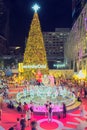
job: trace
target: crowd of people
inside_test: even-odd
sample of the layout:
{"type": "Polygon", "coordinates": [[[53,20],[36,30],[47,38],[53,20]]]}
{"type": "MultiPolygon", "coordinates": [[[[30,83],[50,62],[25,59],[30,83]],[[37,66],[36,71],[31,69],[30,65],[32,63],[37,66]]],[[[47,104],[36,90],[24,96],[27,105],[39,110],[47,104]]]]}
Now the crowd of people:
{"type": "Polygon", "coordinates": [[[31,101],[31,105],[29,108],[29,106],[25,101],[23,107],[20,102],[17,107],[18,112],[22,113],[21,114],[21,118],[19,118],[21,119],[17,118],[17,121],[15,125],[8,130],[25,130],[26,127],[31,127],[31,130],[36,130],[36,125],[37,127],[36,123],[37,125],[36,121],[32,121],[33,113],[33,106],[31,101]]]}
{"type": "MultiPolygon", "coordinates": [[[[37,123],[35,122],[37,121],[32,121],[32,118],[34,114],[34,104],[32,100],[29,105],[28,105],[25,101],[23,105],[20,101],[19,103],[18,101],[16,109],[21,115],[21,119],[17,118],[16,124],[8,130],[14,130],[14,127],[17,130],[25,130],[26,126],[29,127],[31,127],[32,130],[36,130],[37,123]]],[[[64,79],[61,78],[61,79],[58,80],[57,78],[55,81],[55,83],[58,87],[59,85],[63,86],[67,86],[68,89],[74,93],[76,97],[79,102],[82,102],[82,98],[87,98],[87,85],[85,81],[82,81],[78,82],[74,80],[70,80],[64,79]]],[[[1,84],[0,95],[1,93],[0,100],[0,120],[2,120],[1,115],[2,115],[3,99],[7,99],[10,101],[8,102],[7,103],[7,107],[12,109],[16,106],[14,106],[14,102],[12,98],[9,98],[9,86],[6,82],[6,81],[3,80],[0,84],[1,84]]],[[[45,116],[49,117],[48,118],[48,122],[52,122],[53,114],[53,103],[50,101],[48,101],[44,104],[46,109],[45,110],[45,116]]],[[[61,117],[66,118],[67,110],[66,104],[63,102],[61,107],[62,111],[62,114],[59,110],[57,113],[58,119],[63,118],[61,117]]],[[[27,81],[23,82],[25,83],[25,88],[28,84],[29,87],[29,82],[27,81]]],[[[81,115],[83,111],[83,109],[84,109],[82,105],[81,104],[80,111],[81,109],[81,115]]]]}
{"type": "MultiPolygon", "coordinates": [[[[21,115],[21,116],[20,120],[18,117],[16,123],[13,127],[9,128],[9,130],[25,130],[26,126],[26,121],[24,115],[21,115]]],[[[37,124],[37,122],[36,121],[32,121],[30,125],[31,125],[31,130],[36,130],[37,124]]]]}
{"type": "MultiPolygon", "coordinates": [[[[8,130],[15,130],[13,129],[18,130],[25,130],[26,127],[31,127],[31,130],[36,130],[37,123],[35,122],[37,121],[32,121],[32,119],[34,112],[33,107],[33,103],[31,100],[30,107],[25,101],[23,107],[21,107],[21,103],[20,102],[17,108],[18,112],[21,112],[21,118],[19,118],[21,119],[17,118],[17,121],[15,125],[8,130]]],[[[46,111],[45,116],[48,116],[48,122],[52,122],[53,114],[53,106],[51,102],[47,101],[46,105],[45,103],[46,111]]],[[[62,110],[63,108],[62,114],[63,118],[66,118],[66,112],[67,112],[65,103],[62,104],[62,110]]],[[[61,117],[60,113],[59,114],[59,111],[57,115],[59,120],[61,117]]]]}

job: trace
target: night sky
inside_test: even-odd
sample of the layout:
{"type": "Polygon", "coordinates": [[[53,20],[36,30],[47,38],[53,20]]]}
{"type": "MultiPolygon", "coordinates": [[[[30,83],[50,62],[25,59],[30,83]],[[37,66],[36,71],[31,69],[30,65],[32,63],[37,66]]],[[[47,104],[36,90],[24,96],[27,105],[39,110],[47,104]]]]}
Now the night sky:
{"type": "Polygon", "coordinates": [[[32,6],[34,3],[38,3],[39,4],[41,8],[40,8],[39,12],[38,12],[41,25],[42,31],[55,31],[55,28],[59,28],[64,27],[64,28],[71,27],[72,22],[71,17],[72,16],[71,12],[72,8],[71,4],[71,0],[9,0],[9,1],[9,5],[7,1],[6,5],[7,4],[10,6],[8,6],[10,10],[9,28],[9,45],[12,46],[21,45],[19,46],[24,46],[25,42],[25,37],[27,37],[28,33],[32,18],[33,18],[34,11],[32,10],[32,6]]]}

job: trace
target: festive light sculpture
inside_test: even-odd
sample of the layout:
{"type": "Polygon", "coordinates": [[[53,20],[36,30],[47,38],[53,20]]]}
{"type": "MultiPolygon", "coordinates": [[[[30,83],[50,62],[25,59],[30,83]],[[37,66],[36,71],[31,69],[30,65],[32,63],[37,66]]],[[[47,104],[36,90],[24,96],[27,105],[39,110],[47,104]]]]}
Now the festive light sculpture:
{"type": "Polygon", "coordinates": [[[46,52],[45,50],[43,36],[41,31],[40,22],[38,17],[38,13],[37,12],[40,7],[36,4],[31,8],[33,8],[35,12],[33,18],[30,28],[29,35],[27,41],[25,50],[23,63],[24,69],[24,74],[25,78],[29,79],[35,77],[36,72],[40,69],[40,70],[42,73],[43,74],[47,74],[48,72],[48,67],[47,63],[46,52]]]}

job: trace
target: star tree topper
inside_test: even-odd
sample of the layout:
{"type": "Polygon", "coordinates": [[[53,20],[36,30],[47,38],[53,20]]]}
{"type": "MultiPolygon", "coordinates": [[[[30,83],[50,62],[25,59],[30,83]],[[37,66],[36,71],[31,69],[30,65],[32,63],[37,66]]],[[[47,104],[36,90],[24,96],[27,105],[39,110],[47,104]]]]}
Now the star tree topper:
{"type": "Polygon", "coordinates": [[[34,6],[32,7],[35,12],[36,14],[37,12],[40,8],[38,4],[34,4],[34,6]]]}

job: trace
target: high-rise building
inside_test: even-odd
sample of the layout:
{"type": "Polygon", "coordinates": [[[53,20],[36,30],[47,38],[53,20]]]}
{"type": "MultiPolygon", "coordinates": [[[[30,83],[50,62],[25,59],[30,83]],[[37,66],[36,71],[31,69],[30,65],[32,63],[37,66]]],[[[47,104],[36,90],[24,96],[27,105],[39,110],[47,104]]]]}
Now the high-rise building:
{"type": "Polygon", "coordinates": [[[0,0],[0,34],[4,35],[6,22],[7,20],[7,14],[5,4],[3,0],[0,0]]]}
{"type": "Polygon", "coordinates": [[[4,55],[4,53],[5,55],[7,51],[6,44],[6,40],[8,40],[4,37],[0,35],[0,56],[4,55]]]}
{"type": "Polygon", "coordinates": [[[65,64],[64,57],[64,45],[69,34],[70,30],[69,28],[57,28],[56,27],[55,32],[43,32],[44,41],[47,55],[48,62],[49,68],[53,69],[56,68],[60,69],[61,67],[65,67],[64,64],[65,64]]]}
{"type": "Polygon", "coordinates": [[[65,58],[69,66],[75,70],[73,71],[79,72],[79,70],[85,69],[87,73],[87,2],[84,7],[79,16],[75,22],[71,30],[68,38],[66,43],[65,44],[65,58]]]}
{"type": "Polygon", "coordinates": [[[0,35],[3,35],[7,40],[7,44],[9,41],[9,23],[10,9],[10,1],[8,0],[0,0],[0,35]]]}
{"type": "Polygon", "coordinates": [[[72,26],[74,24],[81,12],[84,7],[85,3],[86,5],[87,0],[72,0],[72,26]]]}

